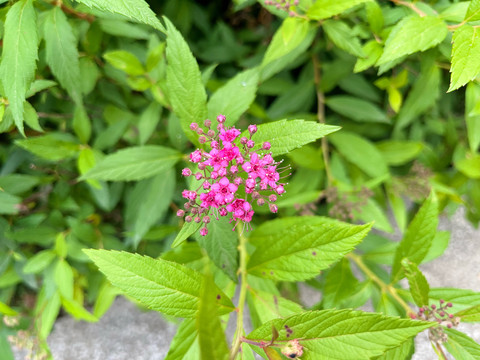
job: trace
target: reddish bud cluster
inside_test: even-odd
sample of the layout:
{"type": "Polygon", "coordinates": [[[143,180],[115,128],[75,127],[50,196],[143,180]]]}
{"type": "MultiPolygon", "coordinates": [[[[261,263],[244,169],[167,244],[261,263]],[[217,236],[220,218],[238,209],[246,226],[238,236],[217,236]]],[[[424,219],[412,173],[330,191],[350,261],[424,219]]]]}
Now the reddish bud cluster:
{"type": "MultiPolygon", "coordinates": [[[[417,319],[427,321],[432,321],[436,322],[440,325],[445,326],[448,328],[456,327],[460,323],[460,318],[455,316],[447,311],[447,309],[453,306],[451,302],[445,303],[444,299],[439,299],[439,307],[434,304],[428,306],[424,306],[420,308],[417,314],[409,314],[412,319],[417,319]]],[[[447,335],[443,331],[441,326],[437,326],[439,327],[429,328],[429,336],[432,341],[439,342],[443,342],[447,341],[447,335]]]]}
{"type": "MultiPolygon", "coordinates": [[[[206,224],[200,229],[200,234],[205,237],[208,233],[207,225],[210,221],[209,213],[213,213],[217,220],[220,216],[231,216],[231,221],[241,221],[247,224],[251,222],[254,212],[251,201],[255,200],[260,207],[268,202],[271,213],[275,213],[279,210],[276,204],[277,196],[285,193],[284,184],[279,182],[280,176],[278,165],[282,162],[275,162],[271,152],[262,154],[257,151],[270,150],[271,146],[270,142],[263,142],[258,149],[252,137],[257,131],[256,125],[250,125],[248,129],[250,136],[240,138],[240,147],[235,142],[242,133],[234,127],[225,127],[225,116],[220,114],[217,118],[218,125],[216,131],[210,128],[212,122],[208,119],[204,121],[206,132],[196,123],[190,124],[190,129],[198,134],[202,134],[199,139],[200,143],[209,144],[211,151],[198,149],[190,154],[190,162],[197,164],[199,171],[194,173],[190,168],[182,169],[182,175],[187,177],[192,176],[203,183],[195,191],[184,190],[181,195],[189,201],[184,204],[184,210],[178,210],[177,215],[181,217],[185,216],[185,222],[194,221],[198,223],[202,222],[206,224]],[[238,191],[241,186],[246,194],[241,198],[238,191]]],[[[280,170],[290,169],[288,166],[280,170]]]]}

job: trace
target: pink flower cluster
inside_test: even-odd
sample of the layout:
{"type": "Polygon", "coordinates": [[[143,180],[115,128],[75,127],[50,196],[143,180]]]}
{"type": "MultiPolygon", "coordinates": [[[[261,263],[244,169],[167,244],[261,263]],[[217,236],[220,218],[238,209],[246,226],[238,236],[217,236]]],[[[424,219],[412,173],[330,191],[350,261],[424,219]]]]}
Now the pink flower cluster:
{"type": "Polygon", "coordinates": [[[245,224],[249,224],[254,214],[252,204],[254,200],[261,207],[267,202],[271,212],[276,213],[278,209],[276,204],[277,196],[285,193],[284,184],[280,183],[280,174],[277,170],[286,170],[290,167],[278,168],[279,162],[274,161],[271,152],[266,152],[272,147],[268,141],[257,147],[252,137],[257,131],[256,124],[248,127],[249,137],[240,137],[241,132],[234,127],[224,127],[226,117],[220,114],[217,118],[218,124],[215,130],[211,129],[212,123],[209,119],[204,121],[205,130],[196,123],[190,124],[190,129],[198,134],[200,143],[209,145],[210,150],[197,149],[190,154],[190,161],[198,166],[198,171],[194,172],[189,168],[183,168],[182,175],[186,177],[192,176],[202,184],[195,190],[183,190],[182,195],[187,201],[184,205],[184,210],[178,210],[177,215],[185,218],[186,222],[204,223],[199,233],[203,236],[208,234],[207,224],[211,221],[211,214],[218,220],[220,216],[231,216],[230,221],[241,221],[245,224]]]}

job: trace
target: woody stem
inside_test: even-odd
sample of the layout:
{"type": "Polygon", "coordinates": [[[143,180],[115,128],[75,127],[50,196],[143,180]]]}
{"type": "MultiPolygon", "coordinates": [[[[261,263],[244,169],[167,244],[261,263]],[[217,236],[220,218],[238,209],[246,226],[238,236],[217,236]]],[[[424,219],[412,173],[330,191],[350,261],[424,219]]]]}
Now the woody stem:
{"type": "Polygon", "coordinates": [[[239,269],[240,277],[240,291],[237,309],[237,322],[234,342],[231,350],[229,360],[235,360],[236,357],[240,349],[241,344],[243,335],[243,318],[244,310],[247,288],[247,273],[246,264],[247,260],[246,239],[242,232],[241,227],[236,227],[239,234],[239,243],[238,247],[240,259],[240,265],[239,269]]]}

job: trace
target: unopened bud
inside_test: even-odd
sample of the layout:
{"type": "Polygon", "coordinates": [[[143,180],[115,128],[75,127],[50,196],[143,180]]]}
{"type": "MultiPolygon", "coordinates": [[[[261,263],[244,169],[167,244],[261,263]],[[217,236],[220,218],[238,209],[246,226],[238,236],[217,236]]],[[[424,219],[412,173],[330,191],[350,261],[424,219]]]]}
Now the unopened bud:
{"type": "Polygon", "coordinates": [[[208,216],[204,216],[203,221],[205,224],[211,223],[210,222],[210,217],[208,216]]]}
{"type": "Polygon", "coordinates": [[[436,305],[434,304],[432,304],[431,307],[431,309],[435,310],[436,309],[436,305]]]}
{"type": "Polygon", "coordinates": [[[215,131],[213,130],[208,130],[207,135],[211,138],[213,138],[215,135],[215,131]]]}
{"type": "Polygon", "coordinates": [[[257,205],[259,206],[263,206],[265,204],[265,200],[263,198],[259,198],[257,201],[257,205]]]}
{"type": "Polygon", "coordinates": [[[198,124],[196,123],[191,123],[190,125],[190,129],[194,131],[198,129],[198,124]]]}
{"type": "Polygon", "coordinates": [[[218,115],[217,117],[217,121],[221,124],[225,122],[226,118],[224,115],[218,115]]]}
{"type": "Polygon", "coordinates": [[[199,128],[197,130],[196,128],[196,132],[198,135],[202,135],[204,133],[203,129],[199,128]]]}
{"type": "Polygon", "coordinates": [[[249,133],[253,135],[253,134],[257,132],[257,126],[255,125],[249,125],[248,128],[249,133]]]}
{"type": "Polygon", "coordinates": [[[275,204],[271,204],[270,203],[269,208],[272,213],[277,213],[278,211],[278,206],[275,204]]]}
{"type": "Polygon", "coordinates": [[[202,144],[206,142],[207,140],[208,139],[204,136],[200,136],[199,138],[199,142],[202,144]]]}
{"type": "Polygon", "coordinates": [[[240,142],[243,146],[244,145],[247,144],[248,140],[248,138],[246,137],[241,137],[240,142]]]}
{"type": "Polygon", "coordinates": [[[271,148],[271,144],[268,142],[264,142],[262,148],[262,149],[267,150],[269,150],[271,148]]]}
{"type": "Polygon", "coordinates": [[[277,200],[277,196],[275,194],[271,194],[269,197],[269,201],[272,202],[278,201],[277,200]]]}
{"type": "Polygon", "coordinates": [[[192,221],[192,217],[189,215],[185,217],[185,222],[190,223],[192,221]]]}
{"type": "Polygon", "coordinates": [[[179,217],[183,217],[185,214],[184,210],[181,210],[181,209],[177,211],[176,215],[179,217]]]}
{"type": "Polygon", "coordinates": [[[210,127],[212,123],[211,120],[207,119],[204,121],[204,126],[208,128],[210,127]]]}
{"type": "Polygon", "coordinates": [[[246,145],[248,149],[249,148],[253,148],[255,144],[255,142],[251,140],[248,140],[246,145]]]}
{"type": "Polygon", "coordinates": [[[196,223],[200,223],[201,222],[201,218],[197,216],[194,218],[194,222],[196,223]]]}

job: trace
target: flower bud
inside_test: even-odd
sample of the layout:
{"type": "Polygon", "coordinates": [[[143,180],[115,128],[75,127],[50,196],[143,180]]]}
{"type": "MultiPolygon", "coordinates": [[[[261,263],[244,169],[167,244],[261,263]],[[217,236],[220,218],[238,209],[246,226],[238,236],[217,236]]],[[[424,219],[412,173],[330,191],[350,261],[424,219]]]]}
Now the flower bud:
{"type": "Polygon", "coordinates": [[[176,215],[179,217],[183,217],[185,214],[184,210],[181,210],[181,209],[177,211],[176,215]]]}
{"type": "Polygon", "coordinates": [[[211,223],[210,222],[210,217],[208,216],[204,216],[203,221],[205,224],[211,223]]]}
{"type": "Polygon", "coordinates": [[[200,235],[202,236],[206,236],[208,233],[208,229],[205,227],[204,227],[200,229],[200,235]]]}
{"type": "Polygon", "coordinates": [[[197,216],[194,218],[194,222],[196,223],[200,223],[201,222],[201,218],[197,216]]]}
{"type": "Polygon", "coordinates": [[[248,140],[246,145],[248,149],[249,147],[250,149],[254,147],[255,143],[254,141],[250,140],[248,140]]]}
{"type": "Polygon", "coordinates": [[[257,132],[257,126],[255,125],[249,125],[248,128],[249,133],[252,135],[257,132]]]}
{"type": "Polygon", "coordinates": [[[431,309],[435,310],[436,309],[436,305],[434,304],[432,304],[431,307],[431,309]]]}
{"type": "Polygon", "coordinates": [[[202,135],[204,133],[203,129],[199,128],[197,130],[196,128],[196,132],[198,135],[202,135]]]}
{"type": "Polygon", "coordinates": [[[185,222],[190,223],[192,221],[192,217],[189,215],[185,217],[185,222]]]}
{"type": "Polygon", "coordinates": [[[208,130],[207,135],[211,138],[213,138],[215,135],[215,131],[213,130],[208,130]]]}
{"type": "Polygon", "coordinates": [[[262,148],[264,150],[270,150],[271,146],[272,145],[268,142],[264,142],[262,148]]]}
{"type": "Polygon", "coordinates": [[[278,195],[282,195],[285,191],[283,186],[281,185],[279,185],[275,190],[278,195]]]}
{"type": "Polygon", "coordinates": [[[204,126],[208,128],[210,127],[212,123],[211,120],[207,119],[204,121],[204,126]]]}
{"type": "Polygon", "coordinates": [[[275,204],[269,204],[269,208],[272,213],[277,213],[278,211],[278,206],[275,204]]]}
{"type": "Polygon", "coordinates": [[[225,122],[226,118],[224,115],[218,115],[217,117],[217,121],[221,124],[223,124],[225,122]]]}
{"type": "Polygon", "coordinates": [[[214,140],[215,141],[212,141],[210,145],[212,149],[217,149],[219,144],[218,143],[218,142],[214,140]]]}
{"type": "Polygon", "coordinates": [[[198,169],[203,171],[204,169],[205,171],[206,165],[202,163],[201,163],[198,164],[198,169]]]}
{"type": "Polygon", "coordinates": [[[200,136],[199,138],[199,142],[202,144],[204,144],[207,140],[208,139],[204,136],[200,136]]]}
{"type": "Polygon", "coordinates": [[[271,202],[275,202],[277,200],[277,196],[275,194],[271,194],[269,197],[269,201],[271,202]]]}
{"type": "Polygon", "coordinates": [[[259,206],[263,206],[265,204],[265,200],[263,198],[259,198],[257,201],[257,205],[259,206]]]}
{"type": "Polygon", "coordinates": [[[187,177],[192,175],[192,173],[190,169],[189,168],[186,168],[182,169],[182,175],[187,177]]]}
{"type": "Polygon", "coordinates": [[[190,129],[193,131],[197,130],[198,128],[198,124],[194,122],[195,123],[191,123],[190,125],[190,129]]]}
{"type": "Polygon", "coordinates": [[[247,144],[248,140],[248,138],[246,137],[241,137],[240,142],[243,146],[244,145],[247,144]]]}

